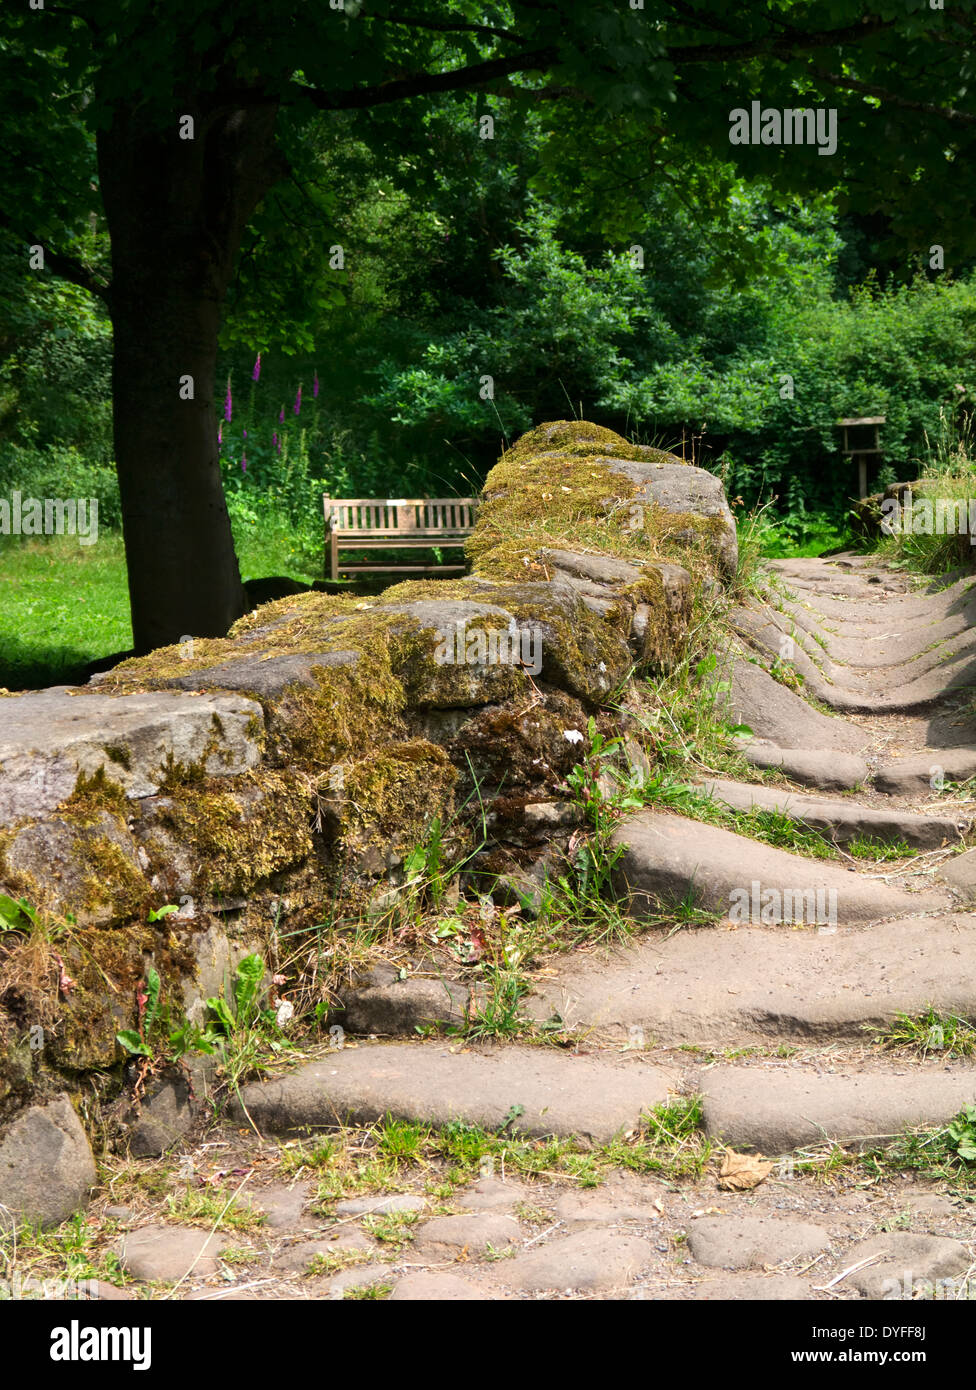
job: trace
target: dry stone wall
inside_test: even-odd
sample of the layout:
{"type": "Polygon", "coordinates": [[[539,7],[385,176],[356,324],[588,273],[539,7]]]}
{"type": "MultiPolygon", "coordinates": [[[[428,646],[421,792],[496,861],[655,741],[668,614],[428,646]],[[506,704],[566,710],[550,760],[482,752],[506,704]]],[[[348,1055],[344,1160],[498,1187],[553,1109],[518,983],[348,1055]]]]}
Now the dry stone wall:
{"type": "MultiPolygon", "coordinates": [[[[439,820],[448,861],[473,849],[472,799],[484,810],[489,836],[472,868],[523,886],[572,831],[572,815],[557,790],[581,753],[566,731],[581,730],[590,714],[626,727],[626,716],[606,713],[636,671],[664,668],[684,651],[696,588],[724,580],[736,569],[735,527],[719,481],[710,474],[585,422],[556,422],[538,427],[509,450],[487,480],[468,578],[398,584],[369,600],[303,592],[266,604],[238,622],[225,639],[192,641],[123,663],[86,686],[0,696],[0,894],[29,903],[40,923],[32,933],[11,933],[0,973],[0,1146],[16,1144],[28,1121],[69,1133],[67,1115],[115,1105],[115,1117],[135,1123],[125,1097],[125,1059],[115,1035],[136,1022],[136,987],[153,964],[171,1010],[200,1018],[204,1000],[224,987],[238,959],[255,948],[270,958],[269,934],[284,921],[292,941],[326,921],[339,901],[352,914],[381,907],[404,881],[404,858],[439,820]],[[167,904],[180,909],[154,922],[150,915],[167,904]]],[[[47,1220],[50,1212],[0,1172],[0,1202],[47,1220]]],[[[161,1146],[143,1127],[132,1143],[144,1152],[161,1146]]]]}

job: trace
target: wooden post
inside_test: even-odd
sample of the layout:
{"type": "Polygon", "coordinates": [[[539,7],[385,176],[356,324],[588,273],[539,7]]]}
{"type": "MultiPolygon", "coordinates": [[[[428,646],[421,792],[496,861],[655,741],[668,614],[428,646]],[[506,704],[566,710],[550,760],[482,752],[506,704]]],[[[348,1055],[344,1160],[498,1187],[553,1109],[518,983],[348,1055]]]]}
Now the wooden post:
{"type": "Polygon", "coordinates": [[[853,462],[857,461],[858,473],[858,499],[864,499],[868,494],[867,471],[869,456],[881,456],[882,452],[880,441],[879,427],[885,423],[885,416],[872,416],[839,419],[837,423],[843,430],[842,452],[853,462]],[[862,429],[866,427],[873,429],[873,445],[867,446],[856,438],[852,443],[849,433],[849,429],[862,429]]]}
{"type": "Polygon", "coordinates": [[[325,536],[325,546],[330,579],[338,581],[338,552],[337,539],[333,522],[332,510],[329,497],[324,495],[323,500],[325,536]]]}

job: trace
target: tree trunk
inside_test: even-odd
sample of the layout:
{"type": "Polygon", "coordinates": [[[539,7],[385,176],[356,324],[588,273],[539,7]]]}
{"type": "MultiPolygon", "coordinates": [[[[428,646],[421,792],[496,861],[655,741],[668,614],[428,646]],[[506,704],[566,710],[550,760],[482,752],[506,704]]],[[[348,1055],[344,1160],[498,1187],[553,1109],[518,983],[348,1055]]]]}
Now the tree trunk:
{"type": "Polygon", "coordinates": [[[275,106],[269,101],[244,110],[202,105],[188,100],[162,131],[131,109],[117,110],[112,126],[98,137],[99,174],[112,243],[112,284],[114,429],[135,648],[141,653],[192,636],[222,636],[245,606],[218,461],[218,406],[215,376],[220,314],[243,229],[260,198],[285,170],[274,149],[275,106]],[[179,120],[184,113],[194,117],[194,139],[181,139],[179,120]]]}

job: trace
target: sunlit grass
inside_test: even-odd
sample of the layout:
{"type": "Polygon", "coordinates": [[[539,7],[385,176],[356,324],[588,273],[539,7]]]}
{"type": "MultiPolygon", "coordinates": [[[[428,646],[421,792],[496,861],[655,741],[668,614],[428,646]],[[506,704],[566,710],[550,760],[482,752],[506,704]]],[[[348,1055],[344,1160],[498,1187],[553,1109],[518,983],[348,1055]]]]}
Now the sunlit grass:
{"type": "MultiPolygon", "coordinates": [[[[132,640],[123,540],[119,532],[101,531],[95,544],[83,547],[75,537],[0,538],[0,688],[21,689],[80,681],[89,662],[131,648],[132,640]]],[[[256,526],[241,522],[234,529],[242,575],[245,579],[278,574],[308,582],[321,577],[321,562],[314,572],[310,555],[302,550],[286,522],[272,518],[256,526]]]]}

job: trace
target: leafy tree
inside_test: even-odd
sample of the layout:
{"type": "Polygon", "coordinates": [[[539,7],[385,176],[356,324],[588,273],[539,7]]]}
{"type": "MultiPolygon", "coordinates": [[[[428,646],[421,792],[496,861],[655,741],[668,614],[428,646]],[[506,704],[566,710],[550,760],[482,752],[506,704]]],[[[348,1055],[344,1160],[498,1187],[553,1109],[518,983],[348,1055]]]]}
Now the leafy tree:
{"type": "MultiPolygon", "coordinates": [[[[646,0],[641,10],[608,0],[568,8],[549,0],[436,0],[423,6],[389,0],[284,5],[280,0],[176,0],[162,11],[152,0],[88,0],[83,4],[4,10],[0,22],[0,96],[4,112],[0,160],[7,196],[2,224],[14,246],[44,246],[44,268],[104,298],[113,322],[114,433],[137,648],[224,631],[242,608],[242,591],[218,465],[216,364],[222,311],[249,226],[280,245],[285,280],[303,269],[303,249],[286,242],[287,202],[265,223],[269,192],[301,169],[304,131],[318,121],[326,143],[346,136],[352,116],[365,144],[399,151],[431,180],[436,173],[424,147],[423,104],[446,92],[468,90],[495,99],[497,116],[536,109],[545,111],[544,180],[551,190],[586,172],[597,224],[624,236],[634,224],[643,179],[675,174],[675,153],[698,147],[728,156],[728,101],[784,106],[834,99],[844,135],[835,160],[819,158],[816,149],[738,146],[743,168],[788,186],[817,191],[843,181],[852,210],[885,210],[893,236],[965,254],[974,234],[969,180],[959,175],[972,154],[976,111],[971,80],[973,0],[944,11],[884,0],[867,16],[849,0],[766,0],[730,13],[722,0],[646,0]],[[102,218],[112,239],[110,279],[97,235],[102,218]]],[[[724,197],[721,179],[700,190],[713,200],[724,197]]]]}

